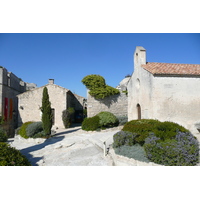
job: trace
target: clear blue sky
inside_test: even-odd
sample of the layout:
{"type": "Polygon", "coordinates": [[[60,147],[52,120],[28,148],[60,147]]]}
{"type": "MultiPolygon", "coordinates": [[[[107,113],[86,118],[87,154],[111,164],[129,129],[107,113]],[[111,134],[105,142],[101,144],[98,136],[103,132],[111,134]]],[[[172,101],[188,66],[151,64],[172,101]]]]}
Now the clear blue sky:
{"type": "Polygon", "coordinates": [[[200,64],[200,34],[185,34],[181,33],[177,34],[150,33],[150,34],[145,33],[141,34],[137,33],[98,33],[62,33],[58,34],[52,33],[0,33],[0,65],[6,68],[22,79],[26,82],[36,83],[38,87],[47,84],[49,78],[55,79],[55,84],[59,85],[66,88],[79,95],[86,97],[86,88],[81,82],[82,78],[90,74],[98,74],[102,76],[106,79],[106,83],[111,86],[116,87],[123,78],[128,74],[132,74],[133,70],[133,54],[136,46],[143,46],[147,52],[147,62],[154,62],[181,63],[196,64],[200,64]]]}

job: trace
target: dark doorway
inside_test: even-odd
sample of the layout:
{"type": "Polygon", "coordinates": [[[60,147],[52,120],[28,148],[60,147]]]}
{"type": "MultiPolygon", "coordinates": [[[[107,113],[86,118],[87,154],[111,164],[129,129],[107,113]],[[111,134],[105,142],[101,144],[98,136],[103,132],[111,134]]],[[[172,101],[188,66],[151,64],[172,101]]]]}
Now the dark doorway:
{"type": "Polygon", "coordinates": [[[137,108],[138,118],[139,121],[141,118],[141,108],[140,104],[137,104],[137,108]]]}

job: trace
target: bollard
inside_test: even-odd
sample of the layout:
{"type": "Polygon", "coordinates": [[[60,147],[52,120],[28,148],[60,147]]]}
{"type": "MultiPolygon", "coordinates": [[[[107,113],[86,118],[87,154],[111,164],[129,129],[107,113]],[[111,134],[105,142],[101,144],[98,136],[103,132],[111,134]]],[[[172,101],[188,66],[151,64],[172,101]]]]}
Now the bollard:
{"type": "Polygon", "coordinates": [[[106,142],[104,140],[103,145],[104,157],[106,156],[106,142]]]}

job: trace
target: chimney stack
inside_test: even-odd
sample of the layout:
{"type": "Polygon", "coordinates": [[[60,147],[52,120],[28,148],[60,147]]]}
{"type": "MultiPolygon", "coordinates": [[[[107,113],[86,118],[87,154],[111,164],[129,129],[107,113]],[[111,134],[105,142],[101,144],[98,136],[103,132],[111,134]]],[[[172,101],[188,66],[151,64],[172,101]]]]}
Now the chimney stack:
{"type": "Polygon", "coordinates": [[[49,79],[49,84],[54,84],[54,79],[49,79]]]}

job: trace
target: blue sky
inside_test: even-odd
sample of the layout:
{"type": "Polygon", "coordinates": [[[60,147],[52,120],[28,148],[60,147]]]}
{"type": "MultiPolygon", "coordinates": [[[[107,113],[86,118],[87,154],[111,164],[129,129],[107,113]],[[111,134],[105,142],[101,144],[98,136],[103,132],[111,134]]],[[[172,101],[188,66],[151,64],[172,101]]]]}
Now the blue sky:
{"type": "Polygon", "coordinates": [[[158,33],[118,33],[57,33],[0,33],[0,65],[6,68],[22,79],[26,82],[36,83],[38,87],[47,84],[49,78],[55,79],[55,84],[62,86],[81,96],[86,97],[86,88],[81,82],[82,78],[90,74],[98,74],[102,76],[106,79],[106,83],[111,86],[116,87],[125,76],[133,72],[133,54],[136,46],[143,46],[147,52],[147,62],[154,62],[181,63],[196,64],[200,64],[200,34],[191,33],[187,34],[179,33],[180,34],[158,33]]]}

